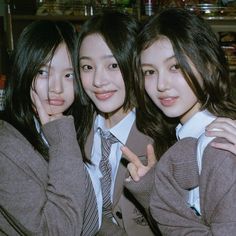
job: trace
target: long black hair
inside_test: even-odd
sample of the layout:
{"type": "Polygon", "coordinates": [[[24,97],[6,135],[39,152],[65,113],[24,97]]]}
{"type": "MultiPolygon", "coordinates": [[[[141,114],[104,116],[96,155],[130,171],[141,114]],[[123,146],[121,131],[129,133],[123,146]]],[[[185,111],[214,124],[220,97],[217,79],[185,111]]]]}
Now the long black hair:
{"type": "Polygon", "coordinates": [[[144,83],[144,78],[140,66],[140,53],[149,47],[163,36],[169,39],[173,47],[175,55],[184,77],[202,106],[201,109],[206,109],[217,116],[225,116],[236,119],[236,107],[231,97],[231,85],[228,64],[223,51],[215,34],[208,23],[201,17],[192,12],[184,9],[171,8],[164,10],[150,19],[143,27],[138,37],[138,46],[136,66],[137,68],[136,87],[138,102],[141,109],[139,114],[137,114],[137,123],[142,131],[154,138],[156,142],[156,146],[161,146],[166,142],[161,152],[165,151],[175,140],[174,136],[175,132],[174,128],[176,124],[175,120],[167,118],[163,114],[153,103],[145,92],[144,83]],[[196,70],[198,75],[194,74],[192,64],[196,70]],[[198,74],[199,74],[203,84],[199,83],[198,74]]]}
{"type": "MultiPolygon", "coordinates": [[[[125,111],[133,108],[137,105],[135,96],[134,91],[134,74],[132,65],[134,56],[134,48],[136,45],[136,41],[139,28],[139,24],[138,20],[134,17],[128,14],[122,13],[118,11],[105,11],[101,13],[92,17],[86,21],[80,29],[79,34],[78,46],[77,50],[78,54],[83,41],[86,36],[93,34],[99,34],[104,40],[110,49],[116,59],[123,77],[126,91],[125,101],[123,107],[125,111]]],[[[96,108],[87,95],[87,103],[86,112],[83,113],[84,126],[80,133],[81,133],[81,147],[86,141],[86,139],[92,127],[95,111],[96,113],[96,108]]]]}
{"type": "MultiPolygon", "coordinates": [[[[64,21],[58,21],[40,20],[32,23],[23,30],[17,42],[16,47],[12,56],[12,66],[10,75],[7,79],[5,108],[3,115],[3,119],[10,123],[26,137],[26,138],[34,147],[38,151],[47,159],[48,157],[48,148],[41,136],[38,132],[34,120],[36,116],[30,93],[31,89],[37,74],[41,67],[51,61],[56,50],[61,43],[65,44],[69,53],[76,76],[77,78],[77,61],[78,55],[75,48],[77,40],[78,34],[75,27],[71,23],[64,21]]],[[[75,101],[68,110],[64,112],[67,115],[73,115],[76,129],[80,126],[80,116],[83,111],[82,107],[83,99],[83,91],[79,80],[75,78],[74,83],[75,101]]]]}

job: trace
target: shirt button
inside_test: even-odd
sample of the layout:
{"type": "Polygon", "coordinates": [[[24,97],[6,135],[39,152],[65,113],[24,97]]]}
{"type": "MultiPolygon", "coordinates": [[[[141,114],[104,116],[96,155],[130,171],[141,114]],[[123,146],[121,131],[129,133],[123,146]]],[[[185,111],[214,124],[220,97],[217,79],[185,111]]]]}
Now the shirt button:
{"type": "Polygon", "coordinates": [[[120,219],[122,219],[122,213],[118,211],[116,212],[116,216],[120,219]]]}

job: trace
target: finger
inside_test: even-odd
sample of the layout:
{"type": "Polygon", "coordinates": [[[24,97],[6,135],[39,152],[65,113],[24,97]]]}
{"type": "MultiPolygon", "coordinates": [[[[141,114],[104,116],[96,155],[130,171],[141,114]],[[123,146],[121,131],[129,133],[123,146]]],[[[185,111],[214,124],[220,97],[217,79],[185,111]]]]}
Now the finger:
{"type": "Polygon", "coordinates": [[[150,167],[153,167],[156,163],[157,161],[154,150],[153,145],[149,144],[147,146],[147,151],[148,167],[152,168],[150,167]]]}
{"type": "Polygon", "coordinates": [[[129,170],[130,175],[135,182],[137,182],[141,179],[140,178],[138,174],[138,170],[136,166],[132,163],[130,162],[127,166],[128,172],[129,170]]]}
{"type": "Polygon", "coordinates": [[[216,128],[217,129],[223,129],[227,128],[228,129],[232,128],[236,129],[236,121],[229,118],[224,118],[220,117],[216,119],[206,127],[206,130],[211,130],[216,128]]]}
{"type": "Polygon", "coordinates": [[[212,124],[207,127],[206,126],[206,131],[218,131],[216,130],[220,131],[235,132],[236,132],[236,128],[230,124],[228,123],[221,123],[215,122],[217,123],[212,124]]]}
{"type": "Polygon", "coordinates": [[[49,120],[48,114],[46,112],[36,92],[34,91],[32,91],[32,98],[34,102],[37,112],[41,122],[41,124],[44,124],[48,122],[49,120]]]}
{"type": "Polygon", "coordinates": [[[236,143],[236,132],[232,133],[233,132],[219,131],[207,131],[206,134],[206,136],[213,137],[219,137],[227,139],[228,141],[229,142],[235,145],[236,143]]]}
{"type": "Polygon", "coordinates": [[[215,147],[215,148],[224,150],[229,151],[234,154],[236,155],[236,146],[232,144],[228,143],[222,143],[212,142],[209,144],[213,147],[215,147]]]}
{"type": "Polygon", "coordinates": [[[50,116],[50,121],[51,121],[62,118],[63,117],[63,113],[56,113],[58,114],[54,114],[50,116]]]}
{"type": "Polygon", "coordinates": [[[142,163],[139,159],[128,147],[124,146],[123,147],[122,145],[121,150],[125,158],[126,159],[130,162],[134,164],[136,167],[137,168],[138,168],[144,165],[142,163]]]}

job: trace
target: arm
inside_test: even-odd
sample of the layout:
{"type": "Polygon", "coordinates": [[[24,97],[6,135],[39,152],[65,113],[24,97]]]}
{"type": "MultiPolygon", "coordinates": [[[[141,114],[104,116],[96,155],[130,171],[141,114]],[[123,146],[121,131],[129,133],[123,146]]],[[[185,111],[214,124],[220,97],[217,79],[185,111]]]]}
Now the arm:
{"type": "MultiPolygon", "coordinates": [[[[235,171],[236,165],[235,156],[231,153],[215,149],[208,145],[204,153],[202,171],[199,180],[201,212],[201,217],[197,216],[189,207],[186,202],[186,190],[197,185],[191,182],[196,175],[191,167],[194,163],[195,157],[196,144],[194,144],[194,140],[188,139],[180,141],[169,150],[161,159],[157,166],[155,180],[155,186],[151,198],[151,213],[159,226],[163,234],[172,235],[212,235],[216,236],[227,235],[231,236],[235,235],[236,225],[236,205],[234,200],[236,192],[236,175],[235,171]]],[[[220,142],[220,140],[215,141],[220,142]]]]}
{"type": "MultiPolygon", "coordinates": [[[[217,150],[208,145],[205,151],[204,156],[203,169],[201,175],[200,183],[201,189],[201,196],[200,200],[203,202],[202,207],[202,212],[204,216],[204,220],[206,224],[210,226],[211,231],[214,236],[227,235],[231,236],[235,235],[236,227],[236,205],[235,201],[236,187],[236,172],[235,174],[236,164],[235,155],[229,152],[222,150],[217,150]]],[[[221,139],[217,139],[216,142],[220,143],[224,143],[226,141],[221,139]]]]}
{"type": "Polygon", "coordinates": [[[184,139],[178,142],[167,151],[161,158],[157,165],[155,175],[155,185],[151,195],[150,206],[150,210],[153,217],[163,234],[172,236],[181,235],[187,235],[200,236],[212,235],[210,231],[210,227],[204,224],[199,216],[195,215],[195,212],[188,206],[187,201],[189,189],[197,187],[199,183],[198,182],[199,177],[198,172],[198,168],[196,158],[196,154],[197,140],[191,138],[189,139],[184,139]]]}
{"type": "Polygon", "coordinates": [[[32,149],[31,145],[23,139],[20,135],[14,139],[12,137],[11,143],[6,143],[4,149],[1,149],[0,156],[0,177],[1,181],[0,186],[0,204],[7,212],[18,226],[28,235],[80,235],[82,228],[85,201],[86,195],[84,166],[76,137],[76,133],[74,127],[73,118],[64,117],[64,118],[47,123],[43,128],[44,133],[50,145],[48,165],[44,160],[36,151],[32,149]]]}
{"type": "Polygon", "coordinates": [[[1,204],[8,212],[14,220],[28,235],[79,235],[82,228],[83,216],[85,201],[85,179],[84,166],[76,138],[76,133],[74,127],[73,118],[63,118],[49,123],[43,128],[50,145],[48,165],[43,159],[26,141],[20,142],[16,139],[9,143],[7,151],[1,149],[0,158],[1,165],[0,177],[1,181],[0,186],[1,204]]]}
{"type": "Polygon", "coordinates": [[[49,158],[48,162],[40,155],[20,133],[10,126],[0,130],[1,141],[0,158],[0,204],[1,208],[0,221],[5,222],[1,226],[2,232],[12,232],[16,227],[26,235],[80,235],[82,228],[86,195],[87,192],[84,166],[78,144],[74,125],[74,121],[72,117],[63,117],[61,113],[50,117],[44,109],[37,95],[33,92],[32,97],[43,127],[43,131],[49,144],[49,158]],[[11,227],[13,223],[15,227],[11,227]]]}
{"type": "Polygon", "coordinates": [[[224,138],[229,141],[226,143],[216,142],[212,142],[211,145],[212,146],[216,148],[229,151],[233,153],[234,154],[236,154],[236,121],[228,118],[217,118],[217,119],[213,121],[210,125],[207,126],[206,131],[206,136],[215,137],[219,137],[224,138]]]}
{"type": "Polygon", "coordinates": [[[144,208],[148,211],[149,207],[150,194],[154,183],[154,171],[156,163],[156,159],[153,147],[150,143],[147,147],[147,159],[142,161],[147,163],[147,165],[144,165],[141,161],[138,156],[137,156],[130,150],[126,147],[122,147],[121,149],[124,156],[129,162],[127,166],[130,176],[126,179],[124,184],[126,188],[130,191],[144,208]]]}

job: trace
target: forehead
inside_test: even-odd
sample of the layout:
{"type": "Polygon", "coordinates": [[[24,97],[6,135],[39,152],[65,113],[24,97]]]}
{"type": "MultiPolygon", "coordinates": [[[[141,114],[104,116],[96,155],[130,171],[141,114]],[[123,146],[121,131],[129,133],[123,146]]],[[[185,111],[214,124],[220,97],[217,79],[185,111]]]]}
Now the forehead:
{"type": "Polygon", "coordinates": [[[142,63],[147,61],[154,60],[160,60],[165,58],[172,57],[174,54],[173,48],[171,43],[169,39],[166,37],[162,36],[155,41],[149,46],[141,52],[141,59],[142,63]]]}
{"type": "Polygon", "coordinates": [[[95,53],[99,53],[97,52],[104,53],[108,53],[108,51],[111,55],[111,51],[108,46],[104,39],[101,35],[97,33],[93,33],[85,37],[82,42],[80,48],[80,54],[84,54],[84,53],[93,55],[95,53]]]}

